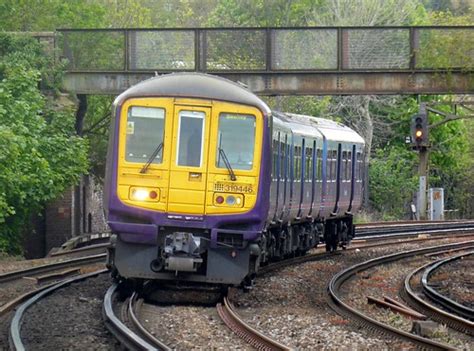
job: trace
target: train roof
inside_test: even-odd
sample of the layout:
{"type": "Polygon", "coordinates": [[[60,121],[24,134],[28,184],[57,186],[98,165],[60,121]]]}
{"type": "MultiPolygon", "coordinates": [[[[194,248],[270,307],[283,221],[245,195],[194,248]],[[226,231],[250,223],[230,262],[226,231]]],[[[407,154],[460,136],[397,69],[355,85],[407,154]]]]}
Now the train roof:
{"type": "Polygon", "coordinates": [[[327,119],[322,118],[303,115],[287,113],[284,113],[288,120],[294,123],[298,123],[304,125],[311,126],[315,128],[328,140],[334,141],[338,141],[363,144],[365,143],[364,139],[356,132],[352,129],[348,127],[343,124],[327,119]]]}
{"type": "Polygon", "coordinates": [[[317,137],[322,138],[322,135],[318,129],[312,125],[305,123],[300,123],[289,118],[288,114],[276,111],[272,111],[272,115],[274,116],[274,124],[278,125],[289,130],[296,135],[305,136],[317,137]]]}
{"type": "Polygon", "coordinates": [[[242,86],[227,79],[213,75],[192,72],[188,73],[175,73],[154,77],[141,82],[124,91],[115,101],[116,104],[120,104],[128,98],[141,97],[152,97],[163,96],[192,98],[218,100],[238,103],[257,107],[266,114],[270,114],[270,110],[266,103],[257,96],[242,86]]]}

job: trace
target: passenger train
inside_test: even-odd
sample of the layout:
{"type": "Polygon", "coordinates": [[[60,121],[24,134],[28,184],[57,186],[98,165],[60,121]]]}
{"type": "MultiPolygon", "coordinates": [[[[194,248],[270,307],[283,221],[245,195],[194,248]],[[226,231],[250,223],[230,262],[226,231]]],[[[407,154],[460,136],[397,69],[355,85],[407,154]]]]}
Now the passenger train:
{"type": "Polygon", "coordinates": [[[197,73],[181,73],[160,76],[141,82],[122,93],[115,101],[108,150],[105,201],[108,223],[113,233],[108,258],[108,265],[116,276],[122,279],[146,279],[227,286],[250,285],[260,266],[270,261],[303,254],[323,241],[328,252],[347,245],[354,234],[353,214],[361,205],[364,141],[357,133],[342,124],[326,119],[273,111],[258,97],[240,85],[220,77],[197,73]]]}

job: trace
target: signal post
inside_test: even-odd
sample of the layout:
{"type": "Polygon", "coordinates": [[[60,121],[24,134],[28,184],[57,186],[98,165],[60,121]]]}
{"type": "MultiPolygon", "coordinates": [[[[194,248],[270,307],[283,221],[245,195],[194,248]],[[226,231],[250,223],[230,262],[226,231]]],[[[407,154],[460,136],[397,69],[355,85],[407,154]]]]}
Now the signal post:
{"type": "Polygon", "coordinates": [[[427,215],[427,195],[428,173],[429,151],[430,146],[429,141],[428,116],[425,104],[422,103],[418,114],[414,115],[411,122],[411,140],[412,148],[418,151],[419,157],[419,164],[418,168],[419,180],[419,186],[417,200],[417,215],[418,219],[426,219],[427,215]]]}

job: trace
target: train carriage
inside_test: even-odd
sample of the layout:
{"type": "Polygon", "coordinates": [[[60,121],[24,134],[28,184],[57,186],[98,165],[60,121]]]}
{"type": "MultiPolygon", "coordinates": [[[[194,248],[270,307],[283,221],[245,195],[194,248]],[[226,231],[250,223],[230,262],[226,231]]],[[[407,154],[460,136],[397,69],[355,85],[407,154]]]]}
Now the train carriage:
{"type": "Polygon", "coordinates": [[[303,253],[324,239],[330,251],[349,241],[352,234],[352,214],[360,205],[360,183],[357,178],[358,156],[363,150],[363,140],[352,130],[335,122],[303,116],[272,112],[262,100],[241,86],[219,77],[196,73],[163,75],[140,83],[121,94],[114,103],[114,117],[111,126],[107,164],[105,204],[108,222],[113,234],[108,263],[117,276],[127,279],[145,279],[233,285],[250,282],[261,264],[269,260],[303,253]]]}

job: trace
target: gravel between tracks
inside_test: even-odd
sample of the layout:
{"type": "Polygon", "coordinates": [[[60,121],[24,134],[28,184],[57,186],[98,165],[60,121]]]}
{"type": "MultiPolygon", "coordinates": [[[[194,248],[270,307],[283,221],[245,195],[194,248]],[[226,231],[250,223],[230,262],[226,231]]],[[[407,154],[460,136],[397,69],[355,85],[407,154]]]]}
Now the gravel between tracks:
{"type": "Polygon", "coordinates": [[[107,273],[79,282],[59,290],[45,298],[30,308],[26,313],[21,332],[25,348],[31,350],[114,350],[118,348],[115,340],[106,329],[102,320],[102,301],[106,291],[110,287],[111,281],[107,273]]]}
{"type": "Polygon", "coordinates": [[[159,306],[148,304],[144,304],[142,308],[140,320],[146,328],[171,348],[179,350],[201,349],[206,350],[251,350],[254,349],[244,341],[231,332],[221,320],[215,307],[187,306],[159,306]]]}
{"type": "Polygon", "coordinates": [[[337,350],[368,349],[401,349],[412,348],[412,345],[378,335],[370,334],[366,329],[360,329],[350,321],[341,317],[331,310],[327,304],[327,286],[332,276],[343,269],[360,262],[390,253],[412,249],[423,246],[432,246],[451,241],[445,240],[411,244],[402,244],[395,246],[376,248],[360,251],[350,251],[344,252],[344,257],[338,256],[328,259],[285,268],[279,271],[271,273],[257,279],[255,288],[248,295],[237,290],[231,299],[238,308],[237,312],[249,323],[280,342],[299,349],[337,350]]]}

